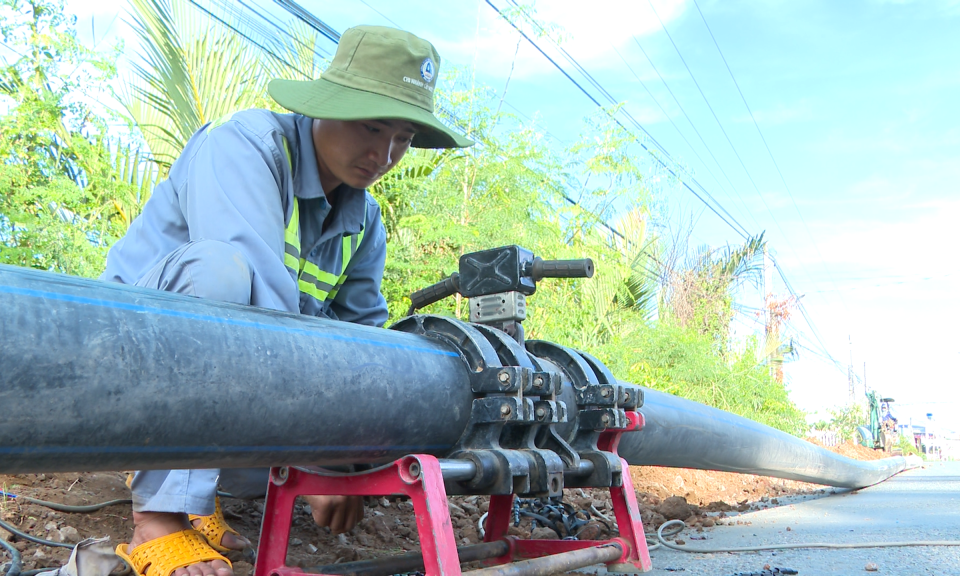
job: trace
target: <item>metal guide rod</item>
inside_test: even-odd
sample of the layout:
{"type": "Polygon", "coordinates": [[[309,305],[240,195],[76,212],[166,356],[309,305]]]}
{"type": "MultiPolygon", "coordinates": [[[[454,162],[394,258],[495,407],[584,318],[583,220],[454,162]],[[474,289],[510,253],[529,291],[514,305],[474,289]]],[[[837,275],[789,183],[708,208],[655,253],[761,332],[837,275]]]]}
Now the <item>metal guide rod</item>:
{"type": "MultiPolygon", "coordinates": [[[[474,400],[468,368],[458,347],[445,340],[205,300],[0,264],[0,473],[383,463],[416,452],[446,457],[466,429],[474,400]]],[[[845,458],[750,420],[649,389],[642,412],[647,422],[643,431],[623,435],[619,452],[630,464],[701,468],[767,475],[846,487],[860,487],[879,482],[905,468],[903,457],[864,463],[845,458]]],[[[574,407],[573,391],[565,387],[561,399],[574,407]]],[[[450,473],[462,478],[467,470],[462,465],[450,473]]],[[[591,473],[566,469],[564,475],[591,473]]]]}
{"type": "MultiPolygon", "coordinates": [[[[472,461],[452,459],[440,459],[440,465],[444,480],[457,482],[468,480],[474,477],[477,471],[476,466],[472,461]]],[[[592,462],[586,460],[582,460],[577,468],[569,468],[564,470],[564,476],[585,476],[590,474],[594,471],[594,466],[592,462]]]]}
{"type": "MultiPolygon", "coordinates": [[[[424,567],[423,553],[419,550],[399,555],[382,558],[305,568],[303,570],[308,573],[350,576],[387,576],[415,571],[422,571],[424,567]]],[[[465,563],[503,556],[508,553],[510,549],[508,543],[503,540],[472,545],[457,547],[458,556],[461,563],[465,563]]]]}
{"type": "Polygon", "coordinates": [[[592,547],[516,562],[464,572],[462,576],[545,576],[573,570],[596,564],[613,562],[621,557],[623,552],[619,545],[611,543],[600,546],[592,547]]]}

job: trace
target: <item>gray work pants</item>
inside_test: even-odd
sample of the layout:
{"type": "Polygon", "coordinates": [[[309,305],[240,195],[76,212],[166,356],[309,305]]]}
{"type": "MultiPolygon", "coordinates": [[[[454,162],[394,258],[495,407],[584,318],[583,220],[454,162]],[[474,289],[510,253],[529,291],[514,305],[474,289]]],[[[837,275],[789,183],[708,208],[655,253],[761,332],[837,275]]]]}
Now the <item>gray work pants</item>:
{"type": "MultiPolygon", "coordinates": [[[[247,259],[239,249],[224,242],[209,240],[196,240],[181,246],[152,268],[136,285],[149,288],[240,304],[250,304],[253,270],[247,259]]],[[[158,470],[138,471],[135,475],[131,486],[134,511],[170,512],[209,515],[214,512],[214,501],[218,484],[226,491],[239,498],[252,498],[262,496],[266,491],[269,471],[265,468],[245,469],[158,470]]],[[[203,414],[185,414],[173,416],[181,418],[202,418],[203,414]]]]}

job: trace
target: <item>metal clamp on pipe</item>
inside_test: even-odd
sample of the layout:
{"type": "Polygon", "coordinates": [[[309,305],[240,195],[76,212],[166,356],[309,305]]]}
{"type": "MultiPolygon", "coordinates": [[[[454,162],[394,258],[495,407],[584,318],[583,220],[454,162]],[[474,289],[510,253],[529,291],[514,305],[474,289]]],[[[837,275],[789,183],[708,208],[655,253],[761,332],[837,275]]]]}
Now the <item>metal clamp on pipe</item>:
{"type": "Polygon", "coordinates": [[[447,493],[515,494],[554,497],[561,496],[565,472],[574,486],[620,486],[620,457],[596,446],[602,432],[628,428],[627,413],[643,403],[641,389],[618,383],[609,370],[593,357],[549,342],[525,342],[522,323],[526,316],[526,297],[536,292],[537,282],[545,278],[592,277],[594,269],[591,260],[546,261],[515,245],[462,255],[458,272],[439,283],[411,295],[411,310],[457,292],[469,300],[470,324],[451,318],[426,315],[409,316],[391,328],[439,339],[457,347],[470,368],[471,390],[475,395],[468,424],[448,458],[468,462],[475,475],[467,479],[465,473],[447,477],[447,493]],[[559,399],[565,384],[572,389],[572,402],[559,399]]]}

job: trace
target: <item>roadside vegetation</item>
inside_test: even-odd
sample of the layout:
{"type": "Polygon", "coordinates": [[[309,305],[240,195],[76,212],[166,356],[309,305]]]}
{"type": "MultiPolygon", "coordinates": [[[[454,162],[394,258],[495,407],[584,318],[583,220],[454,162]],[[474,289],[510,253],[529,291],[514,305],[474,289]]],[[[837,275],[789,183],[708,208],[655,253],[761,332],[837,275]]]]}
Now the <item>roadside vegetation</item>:
{"type": "MultiPolygon", "coordinates": [[[[395,322],[409,307],[408,294],[453,272],[462,253],[516,243],[546,258],[592,258],[597,266],[594,279],[544,282],[530,301],[527,337],[551,340],[593,353],[623,379],[719,407],[797,435],[805,429],[803,415],[789,399],[779,367],[785,348],[776,329],[763,338],[734,339],[731,329],[738,289],[759,282],[764,236],[717,249],[691,246],[687,231],[671,232],[670,219],[658,206],[668,180],[638,160],[637,136],[612,121],[609,109],[583,121],[582,136],[569,146],[557,144],[539,127],[503,112],[503,93],[474,84],[470,70],[449,70],[438,96],[441,114],[479,144],[469,150],[410,152],[401,166],[370,190],[381,204],[388,236],[388,260],[383,289],[395,322]]],[[[236,33],[205,19],[184,0],[130,0],[130,19],[142,39],[133,73],[120,78],[116,109],[101,107],[115,78],[119,49],[96,52],[80,44],[59,0],[1,0],[3,41],[17,52],[0,71],[0,262],[89,277],[100,274],[108,247],[122,236],[191,134],[206,123],[251,106],[278,109],[266,95],[266,82],[273,77],[306,78],[318,76],[324,65],[311,50],[317,39],[308,31],[293,25],[290,39],[267,47],[252,46],[236,33]]],[[[467,317],[466,302],[451,298],[422,311],[467,317]]]]}

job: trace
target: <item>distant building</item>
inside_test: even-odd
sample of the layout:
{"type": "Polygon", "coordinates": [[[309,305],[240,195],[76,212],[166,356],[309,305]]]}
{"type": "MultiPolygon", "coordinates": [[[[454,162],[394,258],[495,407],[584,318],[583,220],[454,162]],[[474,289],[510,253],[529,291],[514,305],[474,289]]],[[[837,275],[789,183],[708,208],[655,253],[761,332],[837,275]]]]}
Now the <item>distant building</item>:
{"type": "Polygon", "coordinates": [[[897,427],[901,434],[908,438],[912,438],[915,446],[920,453],[924,455],[930,460],[941,460],[945,458],[944,449],[944,440],[940,435],[932,413],[928,413],[923,425],[914,424],[912,417],[908,424],[899,424],[897,427]]]}

